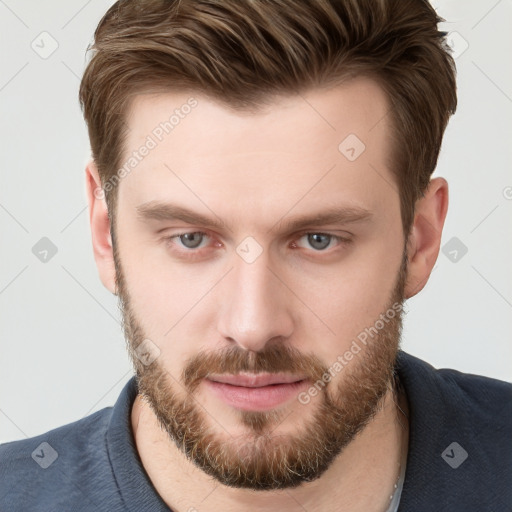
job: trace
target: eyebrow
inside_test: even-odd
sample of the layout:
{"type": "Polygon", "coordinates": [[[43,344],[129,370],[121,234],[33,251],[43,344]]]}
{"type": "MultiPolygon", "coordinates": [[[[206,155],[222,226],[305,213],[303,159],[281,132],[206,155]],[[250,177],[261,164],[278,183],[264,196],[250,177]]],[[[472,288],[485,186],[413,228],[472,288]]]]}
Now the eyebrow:
{"type": "MultiPolygon", "coordinates": [[[[346,206],[326,208],[316,213],[306,214],[289,218],[287,213],[267,231],[274,232],[280,229],[284,231],[294,231],[306,228],[330,224],[350,224],[370,221],[373,217],[373,212],[360,207],[346,206]]],[[[209,229],[229,229],[226,223],[218,217],[209,217],[179,205],[171,203],[165,203],[157,201],[150,201],[136,207],[138,218],[146,222],[153,221],[181,221],[190,224],[200,225],[209,229]]]]}

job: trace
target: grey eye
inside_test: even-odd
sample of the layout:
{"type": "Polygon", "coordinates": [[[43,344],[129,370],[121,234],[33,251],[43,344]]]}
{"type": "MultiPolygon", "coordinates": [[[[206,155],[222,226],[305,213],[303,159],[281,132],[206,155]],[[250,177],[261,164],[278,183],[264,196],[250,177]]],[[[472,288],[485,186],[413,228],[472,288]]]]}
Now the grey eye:
{"type": "Polygon", "coordinates": [[[308,238],[308,243],[314,248],[318,250],[322,250],[329,246],[333,235],[329,235],[318,233],[307,234],[308,238]]]}
{"type": "Polygon", "coordinates": [[[184,247],[191,249],[197,248],[201,243],[204,237],[204,233],[198,232],[192,232],[190,233],[186,233],[179,236],[179,238],[184,247]]]}

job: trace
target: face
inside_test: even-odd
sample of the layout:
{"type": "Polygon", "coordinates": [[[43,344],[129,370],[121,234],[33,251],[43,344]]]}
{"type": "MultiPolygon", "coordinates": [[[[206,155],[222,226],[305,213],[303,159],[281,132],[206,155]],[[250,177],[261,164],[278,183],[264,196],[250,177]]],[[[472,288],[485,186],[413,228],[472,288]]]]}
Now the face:
{"type": "Polygon", "coordinates": [[[137,97],[129,110],[126,159],[137,158],[119,184],[114,241],[117,283],[127,338],[142,394],[171,440],[195,464],[226,485],[256,489],[288,488],[319,477],[353,438],[372,419],[393,381],[393,366],[398,349],[406,265],[398,192],[389,167],[390,128],[386,119],[387,101],[379,87],[367,79],[358,79],[329,90],[316,90],[304,95],[276,98],[258,113],[235,112],[200,95],[189,96],[179,93],[137,97]],[[174,111],[175,119],[165,126],[174,111]]]}

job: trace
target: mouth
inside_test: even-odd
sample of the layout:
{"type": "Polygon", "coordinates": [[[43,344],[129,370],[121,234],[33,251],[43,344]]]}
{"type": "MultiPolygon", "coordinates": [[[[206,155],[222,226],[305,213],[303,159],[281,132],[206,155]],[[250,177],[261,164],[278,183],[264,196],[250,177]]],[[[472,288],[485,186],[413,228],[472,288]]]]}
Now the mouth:
{"type": "Polygon", "coordinates": [[[308,381],[306,377],[283,373],[279,374],[260,373],[256,374],[241,373],[234,375],[210,375],[204,380],[210,391],[227,404],[237,409],[251,411],[262,411],[272,409],[281,405],[296,397],[302,388],[306,387],[308,381]]]}

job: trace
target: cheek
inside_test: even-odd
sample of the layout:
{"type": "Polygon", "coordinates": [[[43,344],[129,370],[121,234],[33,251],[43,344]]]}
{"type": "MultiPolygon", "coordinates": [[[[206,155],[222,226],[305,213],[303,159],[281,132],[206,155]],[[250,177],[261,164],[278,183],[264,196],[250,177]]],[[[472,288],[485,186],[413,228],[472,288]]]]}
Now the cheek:
{"type": "MultiPolygon", "coordinates": [[[[351,259],[332,272],[330,278],[320,279],[310,283],[308,303],[332,332],[326,329],[321,330],[327,334],[322,339],[320,357],[329,365],[347,350],[351,343],[360,333],[374,325],[376,320],[389,308],[391,296],[396,284],[402,258],[402,240],[380,239],[357,251],[351,259]]],[[[314,320],[308,322],[311,333],[314,320]]]]}
{"type": "Polygon", "coordinates": [[[211,326],[215,325],[214,308],[207,309],[208,300],[208,292],[218,280],[212,273],[197,275],[181,270],[175,265],[159,265],[152,261],[145,262],[143,258],[138,258],[135,250],[128,259],[123,257],[123,270],[130,299],[130,306],[145,336],[158,346],[159,351],[158,362],[174,379],[180,380],[185,361],[202,349],[211,350],[212,333],[211,326]]]}
{"type": "Polygon", "coordinates": [[[142,319],[146,328],[155,331],[155,335],[162,336],[200,299],[201,292],[208,282],[204,282],[204,276],[171,261],[164,243],[156,240],[158,235],[150,236],[146,233],[137,232],[137,227],[126,221],[120,228],[118,239],[119,249],[123,273],[132,306],[137,313],[138,317],[142,319]]]}

